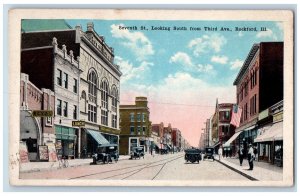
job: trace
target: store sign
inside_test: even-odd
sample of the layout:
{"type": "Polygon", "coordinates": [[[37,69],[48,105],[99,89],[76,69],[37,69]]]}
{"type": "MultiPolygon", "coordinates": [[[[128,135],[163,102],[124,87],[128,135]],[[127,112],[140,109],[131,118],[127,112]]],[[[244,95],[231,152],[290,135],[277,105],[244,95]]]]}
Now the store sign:
{"type": "Polygon", "coordinates": [[[48,161],[49,159],[48,146],[46,145],[40,145],[38,149],[39,156],[39,160],[42,161],[48,161]]]}
{"type": "Polygon", "coordinates": [[[259,120],[261,120],[268,117],[269,115],[269,109],[267,109],[259,113],[258,121],[259,120]]]}
{"type": "Polygon", "coordinates": [[[72,121],[72,125],[74,128],[74,126],[78,127],[82,127],[85,126],[85,121],[72,121]]]}
{"type": "Polygon", "coordinates": [[[51,110],[33,110],[32,112],[32,116],[35,117],[52,117],[53,115],[53,111],[51,110]]]}

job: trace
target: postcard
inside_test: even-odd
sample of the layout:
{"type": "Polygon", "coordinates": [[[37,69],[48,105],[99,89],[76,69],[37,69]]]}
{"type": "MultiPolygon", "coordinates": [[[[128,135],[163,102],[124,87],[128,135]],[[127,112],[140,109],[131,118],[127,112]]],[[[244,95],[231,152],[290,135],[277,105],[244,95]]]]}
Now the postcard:
{"type": "Polygon", "coordinates": [[[12,9],[9,13],[9,139],[9,158],[10,184],[16,186],[212,186],[247,187],[251,186],[274,187],[289,187],[294,185],[294,90],[294,56],[293,12],[289,10],[183,10],[43,9],[12,9]]]}

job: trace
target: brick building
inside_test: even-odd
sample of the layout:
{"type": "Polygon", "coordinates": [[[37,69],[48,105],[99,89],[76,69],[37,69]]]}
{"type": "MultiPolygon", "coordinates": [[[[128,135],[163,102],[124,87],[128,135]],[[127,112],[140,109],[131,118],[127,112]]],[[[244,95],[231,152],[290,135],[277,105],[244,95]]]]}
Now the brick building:
{"type": "Polygon", "coordinates": [[[33,84],[27,74],[21,73],[20,80],[20,136],[20,141],[23,141],[27,146],[29,158],[30,161],[34,161],[38,160],[38,147],[41,145],[46,145],[49,143],[55,144],[55,131],[53,121],[53,116],[43,117],[35,116],[37,117],[32,116],[33,111],[38,110],[49,111],[53,111],[55,107],[55,96],[53,91],[44,88],[40,89],[33,84]]]}
{"type": "Polygon", "coordinates": [[[257,135],[258,128],[259,113],[267,109],[283,99],[283,42],[261,42],[261,43],[253,45],[248,55],[233,84],[236,85],[236,93],[237,103],[242,110],[240,125],[235,131],[236,133],[233,140],[237,138],[236,145],[242,144],[246,149],[249,143],[253,143],[257,135]]]}
{"type": "Polygon", "coordinates": [[[120,130],[121,128],[120,137],[120,154],[124,155],[128,155],[133,147],[137,147],[141,146],[144,147],[145,152],[149,152],[150,145],[151,131],[151,122],[149,118],[150,116],[150,110],[149,112],[147,97],[136,97],[134,105],[120,105],[120,130]]]}
{"type": "Polygon", "coordinates": [[[172,145],[174,149],[179,150],[181,149],[181,131],[177,128],[173,128],[172,131],[172,145]]]}

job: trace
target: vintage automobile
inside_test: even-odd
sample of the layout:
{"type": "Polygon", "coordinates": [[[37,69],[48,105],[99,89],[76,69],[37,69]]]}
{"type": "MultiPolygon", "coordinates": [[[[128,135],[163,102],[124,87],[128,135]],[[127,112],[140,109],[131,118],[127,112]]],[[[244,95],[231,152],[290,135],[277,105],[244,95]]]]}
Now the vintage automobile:
{"type": "Polygon", "coordinates": [[[206,147],[205,150],[204,155],[204,159],[202,160],[208,159],[212,159],[214,162],[214,148],[210,147],[206,147]]]}
{"type": "Polygon", "coordinates": [[[144,159],[144,148],[142,147],[133,147],[130,153],[130,159],[134,159],[139,158],[139,160],[142,156],[144,159]]]}
{"type": "Polygon", "coordinates": [[[196,162],[200,163],[199,162],[201,159],[201,151],[200,149],[192,148],[190,149],[186,149],[185,152],[185,158],[186,162],[190,162],[192,163],[196,162]]]}
{"type": "Polygon", "coordinates": [[[119,158],[118,149],[118,145],[116,144],[106,144],[104,145],[100,145],[97,147],[97,151],[93,156],[93,164],[101,163],[102,162],[103,164],[108,163],[112,163],[113,161],[117,162],[119,158]]]}

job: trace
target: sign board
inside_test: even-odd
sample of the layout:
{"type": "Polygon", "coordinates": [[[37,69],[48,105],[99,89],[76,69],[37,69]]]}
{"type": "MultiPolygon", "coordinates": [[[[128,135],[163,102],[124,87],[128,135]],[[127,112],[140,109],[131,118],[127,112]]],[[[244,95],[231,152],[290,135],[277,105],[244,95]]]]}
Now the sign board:
{"type": "Polygon", "coordinates": [[[72,121],[72,126],[80,127],[85,126],[85,121],[72,121]]]}
{"type": "Polygon", "coordinates": [[[56,162],[57,160],[57,156],[56,151],[55,144],[51,142],[47,142],[46,145],[48,146],[48,150],[49,162],[56,162]]]}
{"type": "Polygon", "coordinates": [[[258,121],[259,120],[261,120],[268,117],[269,115],[269,109],[267,109],[259,113],[258,121]]]}
{"type": "Polygon", "coordinates": [[[20,160],[21,163],[25,163],[29,162],[28,154],[28,150],[27,147],[26,142],[21,141],[20,144],[19,148],[20,160]]]}
{"type": "Polygon", "coordinates": [[[46,145],[40,145],[38,149],[39,156],[39,160],[42,161],[48,161],[49,159],[48,146],[46,145]]]}
{"type": "Polygon", "coordinates": [[[35,117],[52,117],[53,115],[53,111],[51,110],[33,110],[32,112],[32,116],[35,117]]]}

